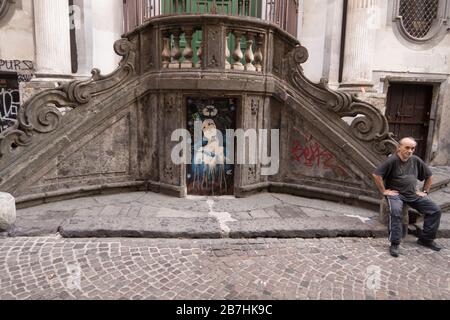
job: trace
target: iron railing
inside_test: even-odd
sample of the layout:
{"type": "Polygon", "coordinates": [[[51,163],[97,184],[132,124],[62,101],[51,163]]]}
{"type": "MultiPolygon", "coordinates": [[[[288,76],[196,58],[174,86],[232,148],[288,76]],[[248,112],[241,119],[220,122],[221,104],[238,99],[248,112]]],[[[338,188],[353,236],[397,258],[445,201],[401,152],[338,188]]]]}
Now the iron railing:
{"type": "Polygon", "coordinates": [[[264,20],[274,24],[292,35],[297,36],[298,6],[298,0],[124,0],[124,26],[126,32],[130,31],[142,24],[154,18],[163,16],[186,15],[215,14],[252,17],[264,20]]]}
{"type": "Polygon", "coordinates": [[[405,29],[412,37],[420,39],[425,38],[435,22],[437,21],[439,5],[439,0],[409,0],[407,1],[400,1],[400,10],[399,14],[403,19],[403,24],[405,29]]]}

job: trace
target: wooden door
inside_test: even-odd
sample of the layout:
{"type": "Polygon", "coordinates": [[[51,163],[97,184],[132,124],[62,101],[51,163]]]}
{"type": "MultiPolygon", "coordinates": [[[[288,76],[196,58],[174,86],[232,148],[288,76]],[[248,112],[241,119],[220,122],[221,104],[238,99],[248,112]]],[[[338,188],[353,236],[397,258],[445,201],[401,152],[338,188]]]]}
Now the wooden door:
{"type": "Polygon", "coordinates": [[[429,85],[411,84],[391,84],[389,88],[388,94],[386,115],[390,126],[390,131],[394,133],[396,140],[406,137],[412,137],[417,141],[418,145],[415,154],[425,160],[427,143],[427,139],[429,131],[429,126],[430,114],[433,90],[433,86],[429,85]]]}
{"type": "Polygon", "coordinates": [[[231,141],[227,141],[226,134],[226,129],[235,129],[236,123],[236,99],[220,98],[187,98],[187,128],[191,135],[191,147],[192,163],[188,165],[186,170],[187,178],[187,188],[188,194],[195,195],[212,195],[217,196],[234,194],[234,165],[225,160],[232,158],[229,153],[235,149],[230,146],[231,141]],[[202,136],[195,137],[195,127],[196,123],[202,126],[198,128],[202,136]]]}

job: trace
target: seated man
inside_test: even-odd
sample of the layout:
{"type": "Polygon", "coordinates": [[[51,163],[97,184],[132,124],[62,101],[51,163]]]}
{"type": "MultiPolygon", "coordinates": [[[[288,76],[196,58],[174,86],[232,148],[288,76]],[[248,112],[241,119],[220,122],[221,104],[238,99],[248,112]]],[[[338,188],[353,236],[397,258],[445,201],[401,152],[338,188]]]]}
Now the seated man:
{"type": "Polygon", "coordinates": [[[418,244],[429,248],[436,251],[442,250],[434,241],[440,223],[441,211],[438,205],[433,202],[428,196],[432,182],[432,172],[422,160],[413,154],[418,143],[412,138],[408,137],[401,140],[396,154],[391,156],[375,170],[373,175],[377,186],[379,190],[387,199],[390,212],[389,219],[389,239],[391,243],[390,250],[390,254],[394,257],[398,257],[399,253],[399,246],[402,236],[402,212],[403,204],[406,203],[424,215],[424,221],[423,232],[417,242],[418,244]],[[416,190],[417,179],[421,181],[425,180],[422,192],[416,190]]]}

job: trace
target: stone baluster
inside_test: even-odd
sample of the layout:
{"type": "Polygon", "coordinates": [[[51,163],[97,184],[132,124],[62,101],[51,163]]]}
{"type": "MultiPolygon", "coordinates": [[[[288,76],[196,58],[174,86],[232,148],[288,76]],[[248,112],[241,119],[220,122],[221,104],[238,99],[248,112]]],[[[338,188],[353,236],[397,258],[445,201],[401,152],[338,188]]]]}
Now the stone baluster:
{"type": "Polygon", "coordinates": [[[229,36],[226,36],[225,41],[225,69],[229,70],[230,68],[231,70],[231,65],[229,61],[228,61],[230,57],[229,42],[229,36]]]}
{"type": "Polygon", "coordinates": [[[250,0],[245,0],[245,6],[244,15],[249,16],[251,16],[250,7],[250,0]]]}
{"type": "Polygon", "coordinates": [[[192,68],[193,64],[192,59],[194,55],[194,52],[192,48],[192,42],[194,30],[192,27],[187,27],[183,29],[184,33],[185,33],[186,47],[183,51],[183,54],[184,60],[181,64],[181,68],[192,68]]]}
{"type": "Polygon", "coordinates": [[[254,40],[253,40],[255,35],[252,33],[248,32],[246,35],[246,42],[247,46],[245,54],[245,62],[246,60],[245,69],[247,71],[256,71],[256,69],[254,65],[253,66],[254,59],[253,46],[254,40]]]}
{"type": "Polygon", "coordinates": [[[216,0],[213,0],[211,5],[210,12],[212,14],[217,14],[218,10],[218,6],[217,5],[216,0]]]}
{"type": "Polygon", "coordinates": [[[264,36],[263,34],[259,34],[256,36],[256,40],[257,46],[256,51],[254,56],[255,68],[257,72],[262,72],[263,55],[262,51],[264,43],[264,36]]]}
{"type": "Polygon", "coordinates": [[[235,70],[244,70],[244,67],[241,61],[243,57],[243,53],[240,45],[243,32],[239,31],[234,31],[235,39],[235,49],[233,53],[233,61],[234,59],[233,68],[235,70]]]}
{"type": "Polygon", "coordinates": [[[172,49],[171,54],[172,60],[169,65],[169,68],[174,69],[179,69],[180,67],[180,60],[182,53],[180,49],[180,37],[181,33],[180,30],[176,29],[172,31],[174,41],[174,45],[172,49]]]}
{"type": "Polygon", "coordinates": [[[243,1],[245,0],[238,0],[238,15],[244,15],[243,10],[244,10],[244,6],[243,1]]]}
{"type": "Polygon", "coordinates": [[[162,57],[162,68],[169,68],[170,61],[171,57],[170,44],[170,33],[168,32],[164,32],[163,35],[163,50],[161,55],[162,57]]]}
{"type": "Polygon", "coordinates": [[[203,51],[203,44],[201,40],[199,47],[197,51],[198,62],[195,66],[196,68],[200,68],[202,67],[203,51]]]}

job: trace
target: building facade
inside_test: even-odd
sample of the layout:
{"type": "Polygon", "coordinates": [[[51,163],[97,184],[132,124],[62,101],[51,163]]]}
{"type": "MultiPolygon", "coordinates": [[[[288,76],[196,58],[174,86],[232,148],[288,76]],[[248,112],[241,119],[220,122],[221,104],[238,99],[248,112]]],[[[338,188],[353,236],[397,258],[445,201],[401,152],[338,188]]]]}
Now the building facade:
{"type": "Polygon", "coordinates": [[[122,0],[100,0],[96,1],[86,0],[55,1],[43,0],[1,0],[0,5],[1,9],[0,22],[0,79],[2,96],[1,130],[8,127],[12,119],[16,118],[18,109],[30,96],[45,89],[56,87],[61,82],[89,78],[94,67],[99,69],[104,73],[109,73],[116,69],[120,58],[111,50],[115,41],[120,38],[123,32],[123,5],[122,0]]]}
{"type": "Polygon", "coordinates": [[[317,0],[313,1],[194,0],[58,1],[58,6],[51,0],[3,1],[0,30],[3,85],[18,97],[4,95],[2,122],[15,112],[18,121],[5,122],[0,138],[0,188],[15,195],[23,203],[116,189],[161,191],[181,196],[189,194],[232,194],[239,196],[262,190],[291,193],[340,201],[344,199],[378,205],[378,192],[373,184],[371,172],[395,148],[393,137],[414,136],[419,142],[419,154],[433,165],[449,165],[449,132],[444,122],[449,119],[448,60],[450,38],[447,27],[448,1],[317,0]],[[228,143],[239,136],[223,139],[227,130],[243,133],[244,148],[253,143],[256,147],[243,154],[244,162],[234,161],[240,155],[228,143]],[[191,136],[189,149],[179,144],[179,130],[191,136]],[[122,57],[116,70],[111,73],[119,60],[111,53],[113,44],[116,53],[122,57]],[[177,154],[187,162],[173,161],[177,154]],[[197,141],[194,136],[199,130],[201,139],[197,141]],[[270,145],[268,154],[263,145],[270,145]]]}
{"type": "Polygon", "coordinates": [[[446,124],[450,119],[450,89],[449,84],[450,64],[450,1],[444,0],[308,0],[302,1],[300,13],[301,25],[299,37],[302,43],[310,52],[310,57],[304,66],[306,76],[314,81],[326,79],[331,87],[355,93],[361,98],[374,104],[387,116],[391,130],[397,139],[406,136],[413,136],[419,143],[417,154],[432,165],[450,165],[450,129],[446,124]]]}
{"type": "MultiPolygon", "coordinates": [[[[261,17],[278,24],[301,41],[310,53],[309,59],[304,65],[305,75],[316,83],[325,78],[330,87],[357,93],[359,97],[373,103],[387,115],[395,137],[414,136],[419,142],[418,154],[429,163],[436,165],[448,165],[450,161],[450,129],[442,124],[450,120],[449,66],[450,50],[449,22],[450,16],[450,4],[448,0],[419,1],[381,0],[327,0],[291,1],[286,7],[275,10],[270,1],[237,1],[217,1],[217,13],[239,11],[241,6],[251,15],[261,17]]],[[[0,37],[0,78],[2,89],[2,130],[8,126],[22,103],[33,94],[44,88],[54,87],[57,82],[88,77],[94,67],[105,73],[111,72],[117,67],[119,59],[111,50],[113,44],[125,31],[129,31],[155,16],[177,10],[205,11],[212,2],[204,1],[204,6],[182,8],[183,4],[188,2],[144,0],[101,0],[97,1],[83,0],[59,1],[57,5],[49,0],[21,0],[17,1],[3,0],[1,4],[0,37]]]]}

